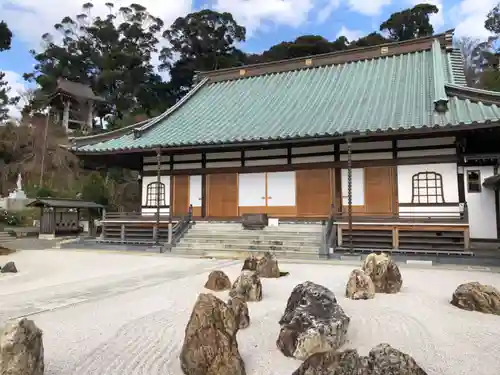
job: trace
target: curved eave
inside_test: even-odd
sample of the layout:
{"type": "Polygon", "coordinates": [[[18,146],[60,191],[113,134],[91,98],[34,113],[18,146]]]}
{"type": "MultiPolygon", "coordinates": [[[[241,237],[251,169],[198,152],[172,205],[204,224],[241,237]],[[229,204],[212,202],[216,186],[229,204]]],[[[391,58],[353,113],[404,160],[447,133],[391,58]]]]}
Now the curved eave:
{"type": "Polygon", "coordinates": [[[379,129],[375,131],[359,131],[346,133],[322,134],[308,135],[297,137],[265,138],[259,138],[229,141],[225,142],[204,142],[193,144],[176,144],[166,145],[158,144],[147,147],[129,147],[117,149],[103,149],[94,151],[84,150],[80,150],[72,151],[77,155],[107,155],[121,153],[125,154],[153,152],[159,149],[167,149],[170,151],[180,151],[190,149],[221,148],[263,146],[270,146],[284,142],[337,141],[344,141],[347,137],[356,138],[363,138],[380,136],[415,135],[430,133],[455,131],[474,130],[496,126],[500,126],[500,122],[487,120],[483,122],[472,121],[455,124],[450,123],[443,125],[437,125],[406,128],[393,128],[379,129]]]}
{"type": "Polygon", "coordinates": [[[454,96],[464,100],[468,99],[472,102],[480,102],[484,104],[491,105],[495,105],[500,106],[500,93],[498,92],[491,91],[473,88],[465,86],[449,83],[445,83],[445,89],[447,96],[454,96]]]}
{"type": "Polygon", "coordinates": [[[72,144],[71,149],[77,153],[79,148],[87,145],[91,145],[119,138],[125,135],[132,133],[133,131],[137,131],[141,133],[150,130],[178,109],[194,95],[203,85],[209,81],[209,79],[205,78],[192,89],[180,100],[174,105],[160,115],[151,119],[145,120],[122,128],[99,134],[79,137],[70,137],[69,140],[72,144]]]}

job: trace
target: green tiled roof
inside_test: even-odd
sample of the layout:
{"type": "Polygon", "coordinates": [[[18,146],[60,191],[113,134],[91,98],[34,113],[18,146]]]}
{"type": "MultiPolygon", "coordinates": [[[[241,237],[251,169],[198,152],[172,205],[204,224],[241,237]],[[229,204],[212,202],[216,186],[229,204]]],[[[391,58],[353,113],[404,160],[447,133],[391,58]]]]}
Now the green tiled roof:
{"type": "Polygon", "coordinates": [[[78,147],[77,152],[111,152],[116,150],[230,143],[340,135],[355,132],[380,132],[481,123],[500,120],[500,109],[495,103],[500,103],[500,97],[490,92],[481,92],[492,99],[484,103],[469,98],[482,93],[465,87],[462,60],[457,52],[444,50],[436,38],[430,49],[411,53],[359,61],[216,82],[206,79],[176,106],[144,126],[140,137],[134,137],[133,132],[108,140],[78,147]],[[448,100],[448,111],[442,113],[436,112],[434,101],[448,100]]]}

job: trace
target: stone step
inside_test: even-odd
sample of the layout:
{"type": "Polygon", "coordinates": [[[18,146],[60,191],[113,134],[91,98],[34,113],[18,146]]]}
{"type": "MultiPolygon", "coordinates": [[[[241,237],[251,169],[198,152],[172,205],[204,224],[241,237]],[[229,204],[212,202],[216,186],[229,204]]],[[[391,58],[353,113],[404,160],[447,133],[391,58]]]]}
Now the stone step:
{"type": "Polygon", "coordinates": [[[321,241],[317,239],[312,240],[296,239],[275,239],[271,240],[267,239],[257,239],[233,238],[229,239],[223,238],[201,238],[189,236],[186,236],[179,241],[182,243],[194,245],[205,244],[219,244],[217,245],[228,243],[234,244],[239,243],[250,246],[257,245],[278,246],[303,247],[317,247],[321,245],[321,241]]]}
{"type": "MultiPolygon", "coordinates": [[[[184,248],[176,246],[172,249],[172,253],[179,254],[192,255],[196,255],[206,257],[217,257],[240,258],[244,258],[253,253],[258,254],[262,254],[262,251],[258,250],[238,249],[216,249],[204,250],[184,248]]],[[[278,251],[277,251],[271,251],[278,259],[319,259],[318,251],[314,253],[310,252],[278,251]]]]}
{"type": "Polygon", "coordinates": [[[314,252],[319,252],[319,246],[280,246],[265,244],[253,244],[233,242],[221,243],[195,243],[197,244],[183,242],[179,242],[177,246],[186,248],[197,249],[246,249],[266,251],[291,251],[314,252]]]}
{"type": "Polygon", "coordinates": [[[5,232],[0,232],[0,243],[13,241],[16,238],[5,232]]]}
{"type": "Polygon", "coordinates": [[[181,241],[175,246],[188,249],[222,249],[220,250],[236,249],[257,250],[265,252],[268,251],[272,252],[275,251],[282,251],[305,252],[313,253],[319,251],[319,246],[279,246],[262,244],[258,245],[243,243],[230,243],[232,242],[224,243],[196,243],[198,244],[186,243],[181,241]]]}
{"type": "Polygon", "coordinates": [[[249,231],[234,229],[205,230],[205,229],[192,228],[188,233],[194,233],[202,235],[210,235],[214,234],[227,235],[234,235],[254,237],[264,236],[275,237],[284,237],[288,236],[295,237],[321,237],[323,232],[292,232],[256,231],[249,231]]]}
{"type": "Polygon", "coordinates": [[[250,234],[243,232],[203,232],[191,230],[184,236],[188,238],[194,238],[202,240],[214,239],[221,240],[233,240],[231,239],[250,240],[285,241],[285,240],[306,242],[307,241],[321,241],[321,235],[313,234],[274,234],[262,233],[250,234]]]}
{"type": "MultiPolygon", "coordinates": [[[[292,224],[281,224],[278,226],[268,226],[261,230],[256,230],[255,231],[278,232],[322,232],[322,225],[318,225],[314,224],[310,225],[292,224]]],[[[240,230],[249,232],[253,232],[254,230],[245,230],[240,223],[215,224],[209,223],[202,223],[196,222],[192,229],[215,230],[240,230]]]]}

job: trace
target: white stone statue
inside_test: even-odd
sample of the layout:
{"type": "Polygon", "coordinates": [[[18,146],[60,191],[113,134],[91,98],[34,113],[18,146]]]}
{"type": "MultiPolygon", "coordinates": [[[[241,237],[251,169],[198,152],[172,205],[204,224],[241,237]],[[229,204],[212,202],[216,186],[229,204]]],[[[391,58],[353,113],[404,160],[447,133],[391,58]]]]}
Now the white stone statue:
{"type": "Polygon", "coordinates": [[[21,173],[18,173],[18,176],[16,186],[16,190],[18,191],[22,191],[22,180],[21,173]]]}
{"type": "Polygon", "coordinates": [[[18,176],[15,190],[9,194],[9,199],[18,200],[24,200],[28,198],[22,188],[22,178],[20,173],[19,172],[18,176]]]}

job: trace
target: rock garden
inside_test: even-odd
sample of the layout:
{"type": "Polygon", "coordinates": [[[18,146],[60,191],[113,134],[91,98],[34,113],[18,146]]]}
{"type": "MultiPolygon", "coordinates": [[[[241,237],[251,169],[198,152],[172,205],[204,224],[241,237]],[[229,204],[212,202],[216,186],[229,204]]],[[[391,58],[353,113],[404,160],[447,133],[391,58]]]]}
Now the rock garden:
{"type": "MultiPolygon", "coordinates": [[[[449,318],[495,327],[500,324],[500,293],[494,286],[466,280],[450,288],[447,300],[439,300],[423,279],[419,285],[415,276],[418,270],[400,269],[389,254],[371,254],[357,267],[346,273],[345,266],[320,265],[323,277],[315,279],[314,272],[304,270],[308,267],[319,270],[318,266],[303,264],[287,264],[286,268],[290,273],[282,271],[274,255],[268,252],[260,256],[250,256],[241,262],[237,272],[223,267],[206,272],[198,278],[197,295],[187,314],[165,312],[165,322],[183,322],[181,327],[174,323],[176,334],[158,334],[157,340],[141,321],[133,324],[133,336],[130,332],[123,336],[131,340],[131,352],[119,349],[123,339],[109,342],[92,353],[93,358],[75,365],[67,374],[107,373],[124,358],[129,358],[119,366],[120,374],[248,375],[273,374],[286,375],[407,375],[444,374],[464,375],[470,373],[463,364],[446,358],[460,358],[461,354],[451,355],[453,346],[443,349],[431,336],[438,327],[450,327],[446,321],[436,322],[428,315],[418,322],[407,313],[418,306],[423,292],[430,296],[449,318]],[[339,269],[345,270],[342,285],[328,283],[324,273],[329,271],[334,279],[339,269]],[[113,353],[117,357],[99,371],[92,364],[106,360],[113,353]],[[140,357],[149,351],[156,355],[154,371],[151,359],[141,363],[140,357]],[[257,353],[269,352],[270,361],[256,363],[257,353]],[[446,350],[447,356],[433,355],[440,350],[446,350]],[[410,307],[400,303],[403,299],[412,303],[410,307]],[[403,280],[407,273],[412,275],[409,282],[403,280]],[[267,315],[264,309],[271,309],[273,314],[267,315]],[[142,351],[135,354],[134,344],[142,351]],[[385,311],[376,316],[373,311],[385,311]]],[[[0,375],[43,375],[46,368],[44,361],[45,334],[51,335],[52,331],[42,332],[35,317],[10,320],[0,333],[0,375]]],[[[477,375],[489,374],[488,370],[475,365],[477,375]]],[[[6,262],[1,269],[17,269],[6,262]]],[[[495,356],[488,356],[493,364],[499,363],[495,356]]],[[[479,340],[469,330],[470,341],[479,340]]],[[[179,296],[191,290],[186,283],[186,291],[179,291],[179,296]]],[[[468,327],[456,327],[455,336],[462,330],[468,327]]],[[[462,341],[457,346],[470,344],[462,341]]],[[[58,375],[64,372],[49,372],[58,375]]]]}

